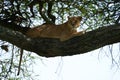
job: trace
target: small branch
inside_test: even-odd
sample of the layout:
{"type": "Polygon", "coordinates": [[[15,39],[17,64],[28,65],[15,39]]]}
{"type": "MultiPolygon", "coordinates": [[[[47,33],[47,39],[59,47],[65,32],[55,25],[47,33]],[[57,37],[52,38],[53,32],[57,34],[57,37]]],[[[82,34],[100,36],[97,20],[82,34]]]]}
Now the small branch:
{"type": "Polygon", "coordinates": [[[43,7],[43,6],[45,2],[41,1],[39,3],[39,12],[41,16],[47,23],[51,23],[51,22],[47,17],[45,14],[46,13],[42,11],[43,7]]]}
{"type": "Polygon", "coordinates": [[[63,42],[59,41],[59,39],[42,38],[38,38],[32,39],[27,37],[19,32],[14,31],[3,27],[3,25],[0,25],[0,39],[4,41],[10,42],[12,44],[16,45],[16,46],[28,51],[34,52],[40,56],[50,57],[61,56],[69,56],[78,54],[82,54],[93,50],[97,49],[106,45],[109,45],[115,43],[120,42],[120,24],[115,25],[105,26],[104,26],[95,30],[88,32],[86,34],[79,36],[73,38],[63,42]]]}
{"type": "Polygon", "coordinates": [[[52,21],[54,24],[55,22],[56,17],[54,15],[53,16],[51,12],[52,10],[53,2],[48,2],[48,9],[47,14],[48,16],[52,21]]]}
{"type": "Polygon", "coordinates": [[[20,49],[20,58],[19,62],[18,71],[17,75],[21,74],[20,73],[21,67],[21,65],[23,54],[23,49],[20,49]]]}
{"type": "Polygon", "coordinates": [[[41,16],[44,20],[46,23],[53,23],[54,24],[55,23],[55,19],[57,18],[51,14],[53,3],[52,1],[49,2],[49,1],[47,2],[47,1],[43,1],[43,0],[34,0],[28,5],[30,7],[30,10],[32,14],[32,17],[35,17],[35,15],[34,15],[33,7],[34,5],[39,4],[39,12],[41,16]],[[46,3],[48,4],[48,10],[47,10],[47,15],[46,15],[46,12],[43,11],[44,5],[46,3]],[[49,18],[51,18],[49,19],[49,18]],[[50,20],[50,19],[52,19],[50,20]]]}

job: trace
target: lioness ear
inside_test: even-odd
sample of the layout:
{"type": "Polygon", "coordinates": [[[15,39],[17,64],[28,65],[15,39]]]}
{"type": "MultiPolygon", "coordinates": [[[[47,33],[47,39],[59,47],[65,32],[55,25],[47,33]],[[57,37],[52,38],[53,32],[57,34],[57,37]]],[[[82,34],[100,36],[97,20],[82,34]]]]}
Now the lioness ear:
{"type": "Polygon", "coordinates": [[[80,16],[78,16],[79,20],[82,20],[82,17],[80,16]]]}
{"type": "Polygon", "coordinates": [[[67,17],[69,21],[70,17],[70,16],[67,17]]]}

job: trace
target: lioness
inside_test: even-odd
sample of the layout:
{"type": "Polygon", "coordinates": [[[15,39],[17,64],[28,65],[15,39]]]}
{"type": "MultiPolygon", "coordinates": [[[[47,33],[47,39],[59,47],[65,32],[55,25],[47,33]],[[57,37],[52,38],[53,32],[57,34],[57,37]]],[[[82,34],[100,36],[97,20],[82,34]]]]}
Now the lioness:
{"type": "Polygon", "coordinates": [[[44,24],[28,30],[26,34],[28,37],[34,38],[38,37],[51,38],[58,38],[62,41],[68,40],[69,39],[75,36],[78,36],[84,33],[84,31],[78,32],[77,33],[77,29],[80,25],[80,21],[81,23],[82,17],[80,16],[76,16],[78,17],[68,17],[68,21],[64,23],[59,25],[51,24],[44,24]]]}

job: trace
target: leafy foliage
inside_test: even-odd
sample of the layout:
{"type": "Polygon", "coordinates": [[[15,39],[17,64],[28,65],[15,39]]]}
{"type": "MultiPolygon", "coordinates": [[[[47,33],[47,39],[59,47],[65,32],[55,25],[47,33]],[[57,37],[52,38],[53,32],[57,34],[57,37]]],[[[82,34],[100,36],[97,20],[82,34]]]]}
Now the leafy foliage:
{"type": "Polygon", "coordinates": [[[93,28],[96,27],[103,25],[105,25],[117,23],[119,22],[119,14],[120,9],[119,4],[120,2],[110,0],[102,1],[89,1],[85,0],[81,1],[77,0],[78,1],[47,1],[40,0],[36,1],[26,0],[5,0],[0,2],[1,7],[0,10],[0,20],[5,20],[11,22],[13,22],[19,25],[25,24],[23,25],[26,26],[30,26],[34,21],[36,19],[40,21],[42,20],[42,15],[41,17],[39,7],[42,2],[43,1],[43,6],[42,10],[47,18],[48,18],[47,8],[49,8],[49,4],[51,4],[50,2],[52,2],[52,12],[51,13],[56,17],[57,23],[61,23],[64,20],[66,20],[66,16],[79,16],[77,15],[83,16],[84,19],[83,22],[85,25],[93,27],[93,28]]]}

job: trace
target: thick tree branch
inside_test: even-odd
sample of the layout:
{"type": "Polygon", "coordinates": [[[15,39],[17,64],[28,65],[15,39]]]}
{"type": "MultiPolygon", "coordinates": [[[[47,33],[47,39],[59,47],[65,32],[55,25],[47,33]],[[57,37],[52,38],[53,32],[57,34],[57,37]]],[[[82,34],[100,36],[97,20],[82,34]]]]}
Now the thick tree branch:
{"type": "Polygon", "coordinates": [[[1,40],[9,42],[19,47],[28,51],[34,52],[39,55],[42,56],[48,57],[63,56],[67,56],[79,54],[83,54],[83,53],[91,51],[97,49],[106,45],[112,44],[115,43],[120,42],[120,24],[116,25],[112,25],[108,26],[104,27],[106,26],[100,28],[86,33],[86,34],[79,36],[73,38],[67,41],[61,42],[60,43],[59,39],[51,39],[43,38],[35,39],[31,39],[27,37],[19,32],[11,30],[7,28],[3,27],[3,25],[0,25],[0,38],[1,40]]]}
{"type": "Polygon", "coordinates": [[[24,27],[17,25],[13,23],[8,22],[4,20],[0,20],[0,25],[2,25],[2,26],[12,30],[20,32],[24,34],[27,32],[25,31],[29,31],[27,30],[31,28],[27,27],[24,27]]]}

